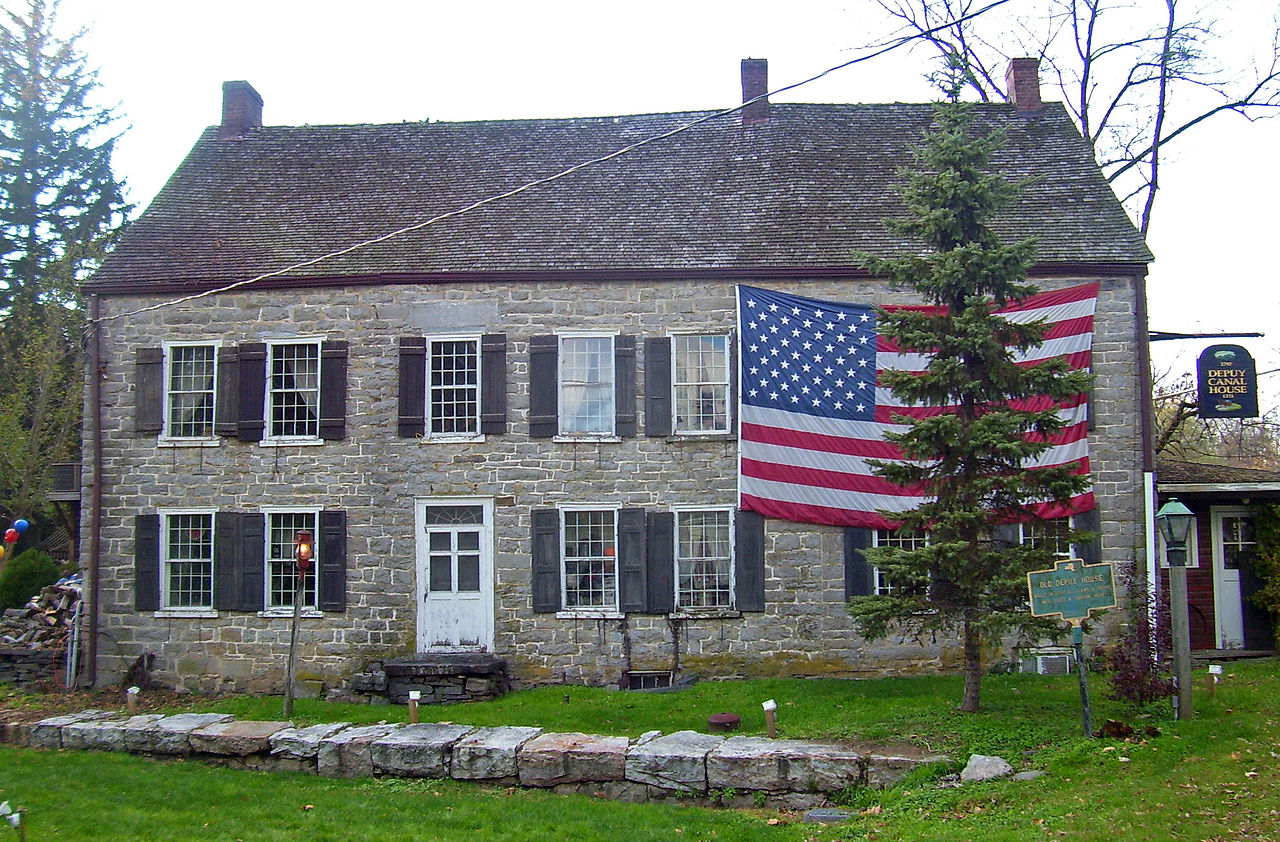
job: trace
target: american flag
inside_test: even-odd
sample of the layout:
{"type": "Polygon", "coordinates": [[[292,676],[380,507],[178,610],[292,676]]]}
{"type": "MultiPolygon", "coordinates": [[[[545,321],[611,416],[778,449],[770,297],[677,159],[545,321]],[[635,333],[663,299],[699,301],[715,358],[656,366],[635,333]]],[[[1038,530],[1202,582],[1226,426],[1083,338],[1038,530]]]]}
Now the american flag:
{"type": "MultiPolygon", "coordinates": [[[[772,517],[803,522],[872,528],[894,528],[892,513],[913,509],[925,499],[874,475],[868,460],[899,461],[901,452],[883,439],[886,432],[907,429],[894,421],[895,416],[926,417],[949,409],[905,405],[877,383],[877,372],[888,369],[920,371],[927,366],[927,355],[899,351],[877,333],[876,310],[867,306],[821,301],[769,290],[739,286],[740,402],[739,492],[742,507],[772,517]]],[[[1097,283],[1041,293],[1000,312],[1014,323],[1043,319],[1049,326],[1044,343],[1015,358],[1028,363],[1063,357],[1076,369],[1089,370],[1097,283]]],[[[1074,465],[1079,474],[1089,475],[1086,395],[1058,406],[1066,427],[1050,439],[1051,447],[1033,461],[1032,466],[1074,465]]],[[[1041,503],[1033,507],[1041,517],[1065,516],[1094,508],[1091,490],[1064,504],[1041,503]]],[[[1015,407],[1039,410],[1054,405],[1049,398],[1013,402],[1015,407]]]]}

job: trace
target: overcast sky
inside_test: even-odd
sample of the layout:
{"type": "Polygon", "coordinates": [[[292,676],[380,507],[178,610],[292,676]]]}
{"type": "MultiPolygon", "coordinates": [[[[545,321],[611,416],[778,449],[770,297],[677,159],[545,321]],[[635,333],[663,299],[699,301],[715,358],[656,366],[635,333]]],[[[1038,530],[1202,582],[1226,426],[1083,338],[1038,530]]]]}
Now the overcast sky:
{"type": "MultiPolygon", "coordinates": [[[[694,0],[626,3],[490,0],[472,3],[396,0],[221,0],[215,4],[165,0],[62,0],[62,28],[89,27],[82,45],[98,72],[107,100],[117,104],[128,128],[118,146],[115,171],[127,181],[131,199],[144,208],[207,125],[219,122],[223,80],[246,79],[264,96],[264,123],[281,125],[611,115],[730,107],[740,101],[739,59],[768,58],[771,89],[793,84],[862,54],[862,46],[887,39],[893,30],[872,1],[805,2],[694,0]]],[[[1261,331],[1266,338],[1238,340],[1258,358],[1259,370],[1280,368],[1280,287],[1272,254],[1277,239],[1275,197],[1280,194],[1280,121],[1249,122],[1229,113],[1186,136],[1167,157],[1149,243],[1157,258],[1150,275],[1150,327],[1170,331],[1261,331]]],[[[778,101],[839,102],[927,101],[936,97],[925,79],[926,54],[900,50],[774,98],[778,101]]],[[[1215,31],[1234,58],[1251,54],[1280,11],[1278,0],[1222,2],[1215,31]]],[[[1206,342],[1162,342],[1153,346],[1160,369],[1189,370],[1206,342]]],[[[1280,403],[1280,373],[1265,377],[1264,409],[1280,403]]],[[[4,0],[5,7],[22,7],[25,0],[4,0]]],[[[1045,99],[1059,98],[1046,83],[1045,99]]]]}

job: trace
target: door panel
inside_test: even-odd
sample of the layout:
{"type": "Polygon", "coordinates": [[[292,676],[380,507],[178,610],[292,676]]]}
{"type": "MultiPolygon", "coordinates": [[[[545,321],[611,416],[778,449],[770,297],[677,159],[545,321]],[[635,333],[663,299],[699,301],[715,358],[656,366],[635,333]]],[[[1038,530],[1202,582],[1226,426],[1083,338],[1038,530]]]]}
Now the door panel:
{"type": "Polygon", "coordinates": [[[418,651],[478,650],[487,652],[493,644],[492,504],[487,500],[450,500],[419,500],[416,506],[418,573],[418,651]]]}

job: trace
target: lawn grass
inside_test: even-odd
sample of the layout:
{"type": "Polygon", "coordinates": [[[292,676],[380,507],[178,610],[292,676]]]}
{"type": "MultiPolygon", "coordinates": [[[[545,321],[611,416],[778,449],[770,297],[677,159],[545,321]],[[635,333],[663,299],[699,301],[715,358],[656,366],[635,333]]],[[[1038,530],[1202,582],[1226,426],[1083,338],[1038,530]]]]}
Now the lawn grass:
{"type": "MultiPolygon", "coordinates": [[[[1003,781],[939,789],[938,778],[949,769],[924,769],[894,790],[844,792],[843,801],[857,813],[852,821],[830,828],[798,823],[795,815],[768,811],[734,811],[658,804],[628,805],[589,797],[489,788],[446,781],[332,780],[303,775],[261,774],[126,756],[0,748],[0,798],[28,809],[30,839],[385,839],[397,838],[551,840],[563,839],[924,840],[1277,840],[1280,828],[1280,660],[1233,664],[1213,700],[1198,684],[1195,719],[1176,723],[1163,711],[1141,718],[1103,698],[1104,681],[1094,676],[1095,717],[1158,727],[1160,735],[1133,740],[1087,739],[1080,734],[1078,687],[1073,677],[993,676],[985,681],[982,713],[955,713],[962,680],[951,676],[869,681],[787,680],[705,683],[675,694],[623,693],[577,687],[528,690],[491,702],[422,710],[437,719],[469,724],[536,724],[549,729],[635,735],[647,730],[705,729],[706,715],[728,709],[743,715],[744,733],[763,732],[762,700],[778,700],[780,737],[905,742],[949,752],[958,763],[972,753],[1001,754],[1018,769],[1044,770],[1045,776],[1030,782],[1003,781]]],[[[404,721],[405,708],[335,705],[300,699],[295,720],[404,721]]],[[[245,718],[278,719],[280,699],[202,700],[195,708],[221,710],[245,718]]]]}

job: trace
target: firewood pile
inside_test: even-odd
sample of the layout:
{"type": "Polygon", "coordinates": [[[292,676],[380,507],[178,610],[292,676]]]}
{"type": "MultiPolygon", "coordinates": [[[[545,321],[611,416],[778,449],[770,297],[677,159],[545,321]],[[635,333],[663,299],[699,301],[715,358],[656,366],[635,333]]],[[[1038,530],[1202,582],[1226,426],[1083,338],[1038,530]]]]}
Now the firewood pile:
{"type": "Polygon", "coordinates": [[[67,582],[46,586],[22,608],[5,610],[0,621],[0,646],[33,649],[54,649],[64,645],[72,627],[77,606],[81,598],[81,586],[79,582],[67,582]]]}

